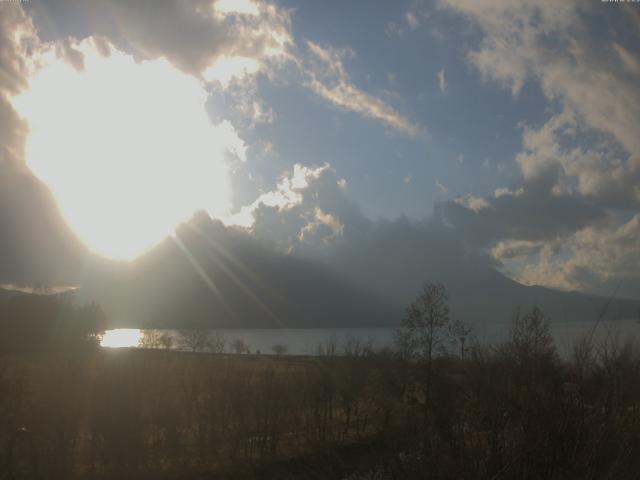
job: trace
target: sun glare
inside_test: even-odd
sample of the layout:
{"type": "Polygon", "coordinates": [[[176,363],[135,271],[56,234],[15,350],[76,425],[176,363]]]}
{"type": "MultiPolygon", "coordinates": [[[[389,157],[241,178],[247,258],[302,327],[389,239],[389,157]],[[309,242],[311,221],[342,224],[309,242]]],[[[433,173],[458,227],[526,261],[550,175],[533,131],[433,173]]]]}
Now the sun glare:
{"type": "Polygon", "coordinates": [[[204,209],[214,216],[222,216],[228,211],[230,195],[228,157],[229,151],[242,156],[242,142],[229,122],[213,125],[205,110],[207,93],[200,81],[177,70],[165,59],[137,62],[131,56],[112,48],[109,56],[100,55],[89,38],[76,46],[84,55],[84,70],[78,70],[49,50],[39,59],[42,66],[31,75],[28,90],[12,99],[13,106],[26,119],[30,131],[26,151],[27,163],[31,170],[50,187],[64,216],[77,234],[94,252],[116,259],[130,259],[139,255],[171,233],[178,223],[187,219],[196,211],[204,209]]]}
{"type": "Polygon", "coordinates": [[[108,330],[103,336],[100,343],[102,347],[118,348],[131,347],[138,347],[142,334],[139,329],[115,329],[113,330],[108,330]]]}
{"type": "Polygon", "coordinates": [[[258,15],[259,11],[258,7],[252,0],[217,0],[214,6],[216,11],[222,14],[233,14],[235,13],[249,15],[258,15]]]}
{"type": "Polygon", "coordinates": [[[221,56],[215,63],[204,72],[204,77],[209,81],[216,81],[220,82],[222,86],[226,88],[233,78],[241,78],[246,75],[252,74],[258,71],[260,67],[259,62],[254,58],[238,56],[221,56]]]}

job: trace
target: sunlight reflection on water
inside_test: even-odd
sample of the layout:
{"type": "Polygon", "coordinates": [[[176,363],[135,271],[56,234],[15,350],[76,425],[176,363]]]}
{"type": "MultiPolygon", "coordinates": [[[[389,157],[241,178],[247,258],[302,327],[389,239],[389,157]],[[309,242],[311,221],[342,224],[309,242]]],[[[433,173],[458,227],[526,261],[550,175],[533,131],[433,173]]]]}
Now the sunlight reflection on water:
{"type": "MultiPolygon", "coordinates": [[[[224,353],[233,353],[232,344],[236,339],[241,339],[253,353],[259,351],[266,354],[273,354],[273,345],[285,345],[289,354],[298,355],[317,355],[319,346],[327,347],[333,343],[338,354],[342,354],[349,339],[358,339],[362,346],[370,344],[375,348],[394,347],[394,329],[390,327],[374,328],[257,329],[214,329],[209,331],[213,335],[218,335],[225,342],[224,353]]],[[[552,334],[559,353],[563,356],[571,354],[576,341],[592,333],[595,343],[616,340],[620,342],[633,341],[640,343],[640,327],[635,319],[600,321],[594,331],[594,322],[551,322],[552,334]]],[[[103,347],[142,347],[141,342],[145,336],[155,333],[156,338],[160,335],[168,335],[173,340],[170,349],[175,350],[190,350],[181,344],[179,330],[147,330],[123,328],[106,331],[100,344],[103,347]]],[[[481,345],[491,345],[507,340],[512,326],[510,322],[490,322],[476,325],[471,343],[477,342],[481,345]]]]}
{"type": "Polygon", "coordinates": [[[138,347],[142,333],[140,329],[115,329],[106,331],[101,340],[100,345],[103,347],[117,348],[128,347],[138,347]]]}

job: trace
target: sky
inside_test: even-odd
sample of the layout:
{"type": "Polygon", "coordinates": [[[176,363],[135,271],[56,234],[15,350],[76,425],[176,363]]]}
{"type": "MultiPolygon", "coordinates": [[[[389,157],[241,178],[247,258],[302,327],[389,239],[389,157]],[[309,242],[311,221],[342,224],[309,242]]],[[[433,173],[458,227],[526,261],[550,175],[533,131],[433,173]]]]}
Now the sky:
{"type": "Polygon", "coordinates": [[[439,0],[421,2],[196,0],[183,2],[34,0],[24,3],[0,3],[1,169],[26,171],[46,184],[70,228],[92,252],[127,261],[149,250],[199,209],[268,243],[281,252],[324,258],[336,244],[362,242],[363,232],[408,224],[445,229],[469,252],[520,283],[606,294],[619,287],[625,295],[640,299],[640,4],[632,2],[573,1],[439,0]]]}

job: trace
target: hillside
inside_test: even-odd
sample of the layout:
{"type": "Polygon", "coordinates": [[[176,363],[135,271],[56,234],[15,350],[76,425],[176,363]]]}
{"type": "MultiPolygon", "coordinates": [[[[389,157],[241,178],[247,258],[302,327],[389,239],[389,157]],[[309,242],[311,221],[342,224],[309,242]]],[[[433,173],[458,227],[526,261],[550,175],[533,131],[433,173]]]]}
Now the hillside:
{"type": "MultiPolygon", "coordinates": [[[[440,261],[427,254],[410,264],[396,266],[403,270],[394,277],[393,287],[384,288],[393,272],[384,266],[386,258],[381,254],[367,260],[367,270],[360,264],[354,251],[339,264],[278,253],[262,244],[243,230],[230,228],[205,216],[198,216],[178,229],[175,237],[168,239],[131,264],[112,265],[95,271],[78,294],[82,300],[94,300],[103,305],[114,326],[184,327],[205,325],[214,328],[282,328],[382,326],[397,324],[423,281],[441,281],[451,292],[452,315],[473,324],[509,320],[518,306],[538,305],[555,321],[593,320],[608,302],[607,298],[534,286],[524,286],[506,277],[491,267],[483,267],[471,259],[462,257],[448,259],[452,264],[445,269],[439,267],[440,261]]],[[[638,301],[614,299],[607,309],[607,318],[635,318],[640,305],[638,301]]]]}

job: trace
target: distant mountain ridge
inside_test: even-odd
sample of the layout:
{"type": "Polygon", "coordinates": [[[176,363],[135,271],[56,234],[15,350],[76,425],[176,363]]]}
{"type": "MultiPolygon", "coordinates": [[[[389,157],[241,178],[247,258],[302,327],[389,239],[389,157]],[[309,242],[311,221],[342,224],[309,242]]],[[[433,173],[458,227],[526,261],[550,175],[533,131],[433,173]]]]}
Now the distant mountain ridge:
{"type": "Polygon", "coordinates": [[[87,254],[87,249],[77,238],[63,219],[48,188],[28,171],[14,167],[9,168],[0,165],[0,284],[37,284],[46,285],[73,284],[87,254]]]}
{"type": "MultiPolygon", "coordinates": [[[[489,268],[482,270],[471,264],[473,272],[465,270],[463,258],[458,267],[460,278],[456,279],[434,269],[432,278],[421,268],[409,269],[395,281],[396,289],[375,288],[376,281],[363,285],[337,269],[320,262],[279,253],[265,247],[243,230],[226,227],[219,222],[201,215],[182,225],[173,238],[168,239],[137,260],[107,275],[95,275],[78,294],[79,298],[95,300],[103,305],[115,326],[176,328],[199,326],[214,328],[286,328],[391,326],[398,324],[409,301],[413,299],[423,281],[442,281],[451,293],[452,315],[469,322],[505,321],[512,317],[517,307],[539,306],[554,321],[593,320],[608,302],[607,298],[534,286],[524,286],[489,268]]],[[[613,299],[607,308],[607,318],[634,318],[640,308],[640,301],[613,299]]],[[[379,278],[377,284],[389,284],[389,279],[379,278]]]]}
{"type": "Polygon", "coordinates": [[[166,240],[148,253],[116,273],[112,280],[97,276],[90,280],[78,294],[79,298],[95,300],[104,306],[116,326],[178,327],[207,326],[213,328],[262,328],[363,326],[387,325],[397,312],[390,302],[346,280],[326,267],[306,260],[271,252],[243,232],[227,228],[218,222],[210,221],[195,228],[191,223],[179,228],[174,238],[166,240]]]}

